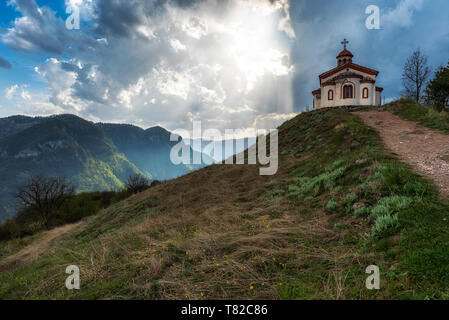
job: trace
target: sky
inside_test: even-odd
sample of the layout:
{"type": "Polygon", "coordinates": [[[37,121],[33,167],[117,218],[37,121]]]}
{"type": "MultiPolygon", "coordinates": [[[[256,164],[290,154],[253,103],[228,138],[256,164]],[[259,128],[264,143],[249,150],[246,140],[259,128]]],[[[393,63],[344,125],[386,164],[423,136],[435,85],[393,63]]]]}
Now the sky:
{"type": "Polygon", "coordinates": [[[449,1],[443,0],[153,0],[0,0],[0,117],[20,114],[29,115],[45,115],[71,113],[96,122],[130,123],[145,128],[159,125],[171,130],[192,128],[192,121],[201,121],[203,129],[267,129],[274,128],[312,105],[312,91],[319,88],[318,75],[336,66],[336,56],[342,49],[341,41],[346,37],[349,41],[348,49],[355,55],[354,62],[380,71],[377,85],[385,88],[383,95],[387,101],[400,97],[402,67],[409,55],[418,48],[428,56],[430,66],[434,69],[449,62],[449,1]],[[365,20],[369,17],[365,10],[370,4],[380,7],[380,29],[366,29],[365,20]],[[74,21],[79,11],[79,29],[74,21]]]}

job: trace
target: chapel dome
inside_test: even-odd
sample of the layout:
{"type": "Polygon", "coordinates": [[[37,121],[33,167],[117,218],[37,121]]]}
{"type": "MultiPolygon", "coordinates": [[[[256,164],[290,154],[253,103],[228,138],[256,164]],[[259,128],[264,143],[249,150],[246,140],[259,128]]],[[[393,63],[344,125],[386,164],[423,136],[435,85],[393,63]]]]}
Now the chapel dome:
{"type": "Polygon", "coordinates": [[[352,59],[354,56],[351,52],[346,49],[342,50],[337,57],[337,62],[338,66],[343,65],[348,63],[352,63],[352,59]]]}
{"type": "Polygon", "coordinates": [[[340,58],[347,57],[351,57],[351,58],[355,56],[350,52],[351,51],[345,49],[346,50],[341,51],[337,57],[337,59],[340,58]]]}

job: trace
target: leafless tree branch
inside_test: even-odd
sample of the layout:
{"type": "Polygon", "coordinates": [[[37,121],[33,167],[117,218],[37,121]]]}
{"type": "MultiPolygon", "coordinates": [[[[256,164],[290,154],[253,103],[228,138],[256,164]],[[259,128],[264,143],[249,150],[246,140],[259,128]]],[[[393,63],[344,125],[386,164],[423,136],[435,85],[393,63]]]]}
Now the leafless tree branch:
{"type": "Polygon", "coordinates": [[[403,70],[402,79],[403,84],[404,88],[403,95],[410,97],[414,99],[419,102],[421,98],[421,93],[424,86],[427,80],[431,73],[431,69],[427,65],[428,58],[418,49],[408,58],[403,70]]]}

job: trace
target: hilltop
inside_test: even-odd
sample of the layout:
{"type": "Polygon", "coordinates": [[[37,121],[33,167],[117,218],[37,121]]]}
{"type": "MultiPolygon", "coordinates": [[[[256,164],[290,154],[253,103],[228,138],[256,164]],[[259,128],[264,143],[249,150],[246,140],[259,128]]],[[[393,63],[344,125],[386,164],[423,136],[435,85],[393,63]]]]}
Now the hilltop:
{"type": "MultiPolygon", "coordinates": [[[[0,298],[5,299],[112,299],[404,299],[447,298],[449,283],[449,205],[439,198],[435,187],[385,150],[376,131],[364,125],[359,118],[345,110],[319,110],[301,114],[279,127],[279,172],[273,176],[260,176],[257,165],[215,165],[198,170],[145,191],[110,207],[76,225],[65,227],[63,234],[51,243],[48,232],[24,239],[0,243],[0,298]],[[81,290],[69,291],[64,288],[67,265],[78,265],[81,271],[81,290]],[[378,265],[381,275],[381,290],[370,291],[365,288],[366,268],[370,265],[378,265]],[[30,252],[41,254],[36,259],[30,252]]],[[[61,233],[56,228],[51,237],[61,233]]]]}

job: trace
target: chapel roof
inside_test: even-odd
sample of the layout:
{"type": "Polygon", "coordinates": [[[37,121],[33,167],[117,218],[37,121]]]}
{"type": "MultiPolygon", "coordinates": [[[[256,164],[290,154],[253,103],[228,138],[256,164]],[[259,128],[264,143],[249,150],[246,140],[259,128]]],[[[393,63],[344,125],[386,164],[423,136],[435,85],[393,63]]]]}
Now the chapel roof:
{"type": "Polygon", "coordinates": [[[358,65],[354,63],[350,62],[351,63],[343,64],[320,75],[319,78],[322,79],[326,78],[345,69],[352,69],[361,72],[376,76],[379,74],[379,71],[369,68],[358,65]]]}

